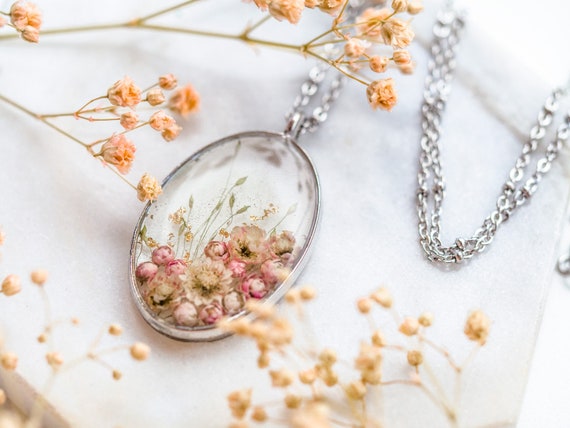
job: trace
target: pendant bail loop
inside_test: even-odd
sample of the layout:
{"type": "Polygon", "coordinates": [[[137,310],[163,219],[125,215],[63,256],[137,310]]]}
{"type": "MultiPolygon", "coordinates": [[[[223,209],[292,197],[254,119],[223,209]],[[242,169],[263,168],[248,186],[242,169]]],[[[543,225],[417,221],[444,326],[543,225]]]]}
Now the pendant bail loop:
{"type": "Polygon", "coordinates": [[[304,125],[305,119],[304,115],[300,111],[295,111],[290,117],[284,130],[284,135],[288,136],[297,142],[299,136],[303,133],[304,129],[304,125]]]}

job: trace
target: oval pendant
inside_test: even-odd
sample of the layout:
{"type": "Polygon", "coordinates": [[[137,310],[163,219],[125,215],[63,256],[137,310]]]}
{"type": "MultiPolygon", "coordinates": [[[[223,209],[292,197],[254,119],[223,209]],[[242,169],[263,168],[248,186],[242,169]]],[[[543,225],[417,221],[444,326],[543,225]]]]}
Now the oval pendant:
{"type": "Polygon", "coordinates": [[[274,302],[281,298],[296,279],[305,263],[318,221],[320,205],[320,189],[315,168],[307,155],[288,134],[249,132],[226,137],[203,148],[174,169],[163,183],[163,192],[157,201],[146,205],[135,228],[131,248],[130,273],[131,290],[142,316],[154,329],[174,339],[185,341],[212,341],[229,335],[217,326],[222,317],[232,319],[249,315],[243,305],[250,299],[274,302]]]}

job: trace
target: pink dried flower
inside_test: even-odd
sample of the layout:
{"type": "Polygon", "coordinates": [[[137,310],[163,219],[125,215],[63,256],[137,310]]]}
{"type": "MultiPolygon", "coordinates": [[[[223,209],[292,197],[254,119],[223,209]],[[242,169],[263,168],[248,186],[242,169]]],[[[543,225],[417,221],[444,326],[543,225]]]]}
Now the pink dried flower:
{"type": "Polygon", "coordinates": [[[174,308],[173,314],[176,324],[184,326],[192,327],[198,324],[198,312],[194,304],[193,304],[186,299],[174,308]]]}
{"type": "Polygon", "coordinates": [[[140,88],[136,86],[130,77],[126,76],[121,80],[117,81],[108,91],[107,95],[109,102],[113,105],[124,107],[133,107],[137,105],[141,102],[141,92],[140,88]]]}
{"type": "Polygon", "coordinates": [[[159,110],[151,115],[149,120],[149,124],[154,130],[161,131],[172,126],[176,125],[175,119],[168,115],[161,110],[159,110]]]}
{"type": "Polygon", "coordinates": [[[370,104],[374,109],[379,108],[390,111],[397,102],[397,95],[394,86],[394,81],[391,77],[386,79],[377,80],[369,84],[366,93],[370,104]]]}
{"type": "Polygon", "coordinates": [[[156,106],[161,104],[165,102],[165,98],[164,94],[160,88],[154,88],[150,90],[149,90],[147,94],[147,102],[152,106],[156,106]]]}
{"type": "Polygon", "coordinates": [[[199,315],[199,319],[205,324],[210,325],[215,323],[221,319],[224,315],[222,307],[216,302],[206,305],[200,309],[199,315]]]}
{"type": "Polygon", "coordinates": [[[261,265],[260,270],[264,282],[272,286],[284,281],[290,273],[290,269],[286,268],[281,261],[277,260],[270,260],[272,259],[266,261],[261,265]]]}
{"type": "Polygon", "coordinates": [[[381,26],[381,33],[384,43],[393,47],[394,48],[405,48],[411,43],[415,35],[410,27],[410,23],[396,18],[391,18],[381,26]]]}
{"type": "Polygon", "coordinates": [[[158,270],[158,266],[151,262],[143,262],[136,267],[135,274],[136,278],[142,281],[149,281],[153,279],[156,274],[158,270]]]}
{"type": "Polygon", "coordinates": [[[293,24],[298,23],[301,17],[302,12],[305,6],[305,0],[272,0],[269,4],[269,13],[275,18],[280,21],[282,20],[286,20],[293,24]]]}
{"type": "Polygon", "coordinates": [[[167,90],[171,90],[175,88],[177,85],[177,79],[174,75],[169,73],[170,74],[163,75],[159,77],[159,84],[160,88],[167,90]]]}
{"type": "Polygon", "coordinates": [[[227,246],[225,242],[219,241],[210,241],[204,249],[204,254],[209,258],[213,260],[225,261],[229,258],[229,254],[227,246]]]}
{"type": "Polygon", "coordinates": [[[184,260],[180,259],[176,259],[171,261],[167,264],[165,268],[165,272],[167,276],[178,276],[183,274],[186,272],[187,264],[184,260]]]}
{"type": "Polygon", "coordinates": [[[135,157],[136,147],[124,134],[115,134],[102,146],[100,155],[102,156],[105,162],[116,167],[121,174],[126,174],[129,172],[135,157]]]}
{"type": "Polygon", "coordinates": [[[282,231],[280,235],[274,234],[270,235],[269,244],[271,250],[276,256],[281,257],[285,255],[293,252],[296,240],[292,232],[288,231],[282,231]]]}
{"type": "Polygon", "coordinates": [[[229,290],[232,280],[232,273],[226,268],[222,262],[209,259],[203,261],[194,263],[190,266],[187,286],[197,295],[198,300],[202,299],[206,300],[226,294],[229,290]]]}
{"type": "Polygon", "coordinates": [[[11,6],[10,13],[10,19],[12,24],[17,30],[22,31],[29,26],[39,30],[42,22],[41,14],[35,4],[25,1],[17,1],[11,6]]]}
{"type": "Polygon", "coordinates": [[[28,42],[34,43],[38,43],[39,39],[39,30],[36,28],[30,25],[28,25],[21,31],[21,35],[24,40],[28,42]]]}
{"type": "Polygon", "coordinates": [[[152,261],[156,264],[160,266],[167,265],[170,261],[174,260],[175,256],[173,249],[169,246],[165,245],[157,248],[152,252],[152,261]]]}
{"type": "Polygon", "coordinates": [[[169,107],[172,111],[181,115],[186,116],[198,110],[199,109],[200,99],[199,95],[191,85],[187,85],[176,90],[171,97],[169,101],[169,107]]]}
{"type": "Polygon", "coordinates": [[[388,57],[375,55],[369,58],[369,66],[372,71],[377,73],[381,73],[385,71],[389,62],[389,61],[388,57]]]}
{"type": "Polygon", "coordinates": [[[141,178],[137,186],[137,197],[141,202],[148,201],[155,201],[162,192],[162,188],[155,177],[152,176],[147,173],[145,173],[141,178]]]}
{"type": "Polygon", "coordinates": [[[227,244],[232,257],[243,261],[247,263],[255,263],[259,262],[265,257],[267,252],[266,233],[263,229],[253,225],[248,226],[237,226],[233,228],[230,234],[230,239],[227,244]]]}
{"type": "Polygon", "coordinates": [[[124,113],[120,116],[120,124],[123,128],[127,130],[131,130],[135,128],[137,126],[139,119],[138,115],[134,112],[131,111],[124,113]]]}
{"type": "Polygon", "coordinates": [[[239,312],[243,309],[245,301],[242,295],[238,292],[232,291],[224,296],[222,300],[223,306],[225,310],[228,315],[233,315],[239,312]]]}
{"type": "Polygon", "coordinates": [[[360,39],[356,38],[352,38],[346,42],[344,48],[344,52],[346,56],[353,58],[358,58],[363,55],[366,51],[366,49],[370,46],[370,42],[360,39]]]}
{"type": "Polygon", "coordinates": [[[232,272],[232,276],[235,277],[241,277],[245,274],[246,270],[246,263],[240,260],[236,260],[234,259],[229,262],[227,266],[230,271],[232,272]]]}
{"type": "Polygon", "coordinates": [[[161,135],[165,141],[169,142],[177,138],[182,130],[182,128],[176,124],[173,125],[168,127],[162,130],[161,135]]]}
{"type": "Polygon", "coordinates": [[[243,292],[248,295],[254,298],[260,299],[264,297],[268,293],[269,289],[269,285],[264,282],[263,278],[256,275],[254,275],[247,278],[241,283],[240,287],[243,292]]]}
{"type": "Polygon", "coordinates": [[[318,2],[318,6],[320,10],[326,13],[333,15],[342,7],[345,2],[345,0],[321,0],[318,2]]]}

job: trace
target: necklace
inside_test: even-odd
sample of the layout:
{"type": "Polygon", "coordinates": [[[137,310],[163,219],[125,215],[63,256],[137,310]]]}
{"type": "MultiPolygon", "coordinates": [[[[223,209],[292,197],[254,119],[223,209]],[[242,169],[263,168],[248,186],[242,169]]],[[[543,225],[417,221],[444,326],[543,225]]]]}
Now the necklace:
{"type": "Polygon", "coordinates": [[[315,130],[325,121],[332,102],[338,97],[342,84],[341,76],[333,79],[319,106],[308,115],[304,110],[318,92],[325,77],[325,66],[319,65],[311,70],[287,117],[287,127],[280,133],[254,131],[229,136],[206,146],[177,166],[163,181],[163,193],[157,201],[146,205],[135,228],[131,246],[130,263],[130,286],[137,307],[148,324],[162,334],[183,341],[210,341],[228,336],[216,325],[222,317],[233,319],[249,315],[244,303],[251,298],[274,302],[284,295],[304,267],[317,226],[320,208],[320,188],[315,167],[306,152],[295,143],[300,135],[315,130]]]}
{"type": "Polygon", "coordinates": [[[536,168],[522,184],[532,154],[536,151],[553,121],[553,117],[559,106],[558,102],[566,93],[568,89],[555,89],[546,100],[539,113],[537,121],[530,131],[529,138],[512,168],[496,202],[495,208],[484,220],[480,228],[469,238],[458,238],[453,245],[447,247],[442,244],[440,237],[441,229],[440,220],[445,187],[440,155],[441,120],[451,88],[457,47],[464,24],[464,17],[459,13],[449,8],[439,14],[434,30],[435,38],[431,46],[431,58],[429,62],[422,107],[422,131],[418,178],[417,205],[419,241],[428,259],[433,262],[458,263],[471,258],[475,255],[484,251],[493,240],[500,225],[509,219],[512,213],[532,197],[544,175],[548,173],[560,150],[570,134],[570,112],[566,115],[557,130],[555,139],[547,145],[542,158],[537,161],[536,168]]]}

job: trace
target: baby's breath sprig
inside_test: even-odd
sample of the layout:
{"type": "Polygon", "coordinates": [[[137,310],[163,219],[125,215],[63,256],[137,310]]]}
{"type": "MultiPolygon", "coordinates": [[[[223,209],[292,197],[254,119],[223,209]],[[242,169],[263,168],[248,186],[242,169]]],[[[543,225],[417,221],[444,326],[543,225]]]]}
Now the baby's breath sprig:
{"type": "Polygon", "coordinates": [[[185,116],[198,110],[200,101],[199,95],[190,84],[177,89],[177,78],[170,73],[159,77],[157,81],[143,91],[127,76],[113,84],[106,93],[89,100],[78,109],[70,112],[43,114],[36,113],[9,98],[0,94],[1,100],[34,118],[85,148],[92,157],[99,160],[137,192],[138,199],[142,201],[155,200],[163,190],[155,178],[146,172],[136,186],[122,176],[128,174],[135,159],[136,146],[130,138],[131,133],[144,127],[149,127],[160,134],[167,143],[177,138],[182,129],[173,118],[162,109],[167,109],[176,114],[185,116]],[[66,117],[84,121],[90,124],[102,122],[115,122],[121,127],[111,135],[88,143],[65,130],[54,120],[66,117]],[[136,113],[135,108],[147,107],[146,113],[136,113]],[[173,92],[168,99],[166,92],[173,92]]]}
{"type": "MultiPolygon", "coordinates": [[[[481,310],[470,313],[465,324],[464,334],[477,345],[462,364],[457,364],[448,351],[428,338],[428,330],[434,320],[434,315],[426,311],[417,317],[409,316],[402,317],[394,308],[392,296],[386,288],[382,287],[357,302],[356,309],[368,319],[372,330],[369,338],[359,343],[356,356],[352,362],[341,361],[333,349],[319,347],[314,338],[305,346],[299,346],[299,337],[294,335],[293,322],[279,314],[273,304],[249,303],[248,309],[257,319],[239,319],[221,323],[226,331],[254,340],[259,350],[258,367],[267,370],[272,386],[283,392],[283,403],[275,409],[275,404],[254,404],[252,400],[253,389],[236,390],[228,395],[228,404],[234,419],[230,428],[247,428],[250,423],[279,422],[298,427],[362,427],[381,426],[381,416],[374,412],[374,390],[399,385],[417,389],[431,400],[447,417],[453,426],[457,424],[460,408],[461,376],[477,351],[487,342],[491,322],[481,310]],[[430,363],[438,355],[445,360],[457,378],[453,397],[447,395],[430,363]],[[395,337],[389,340],[377,325],[373,315],[378,309],[387,312],[395,327],[395,337]],[[385,362],[394,358],[409,369],[409,376],[386,379],[384,371],[385,362]],[[353,372],[342,369],[353,366],[353,372]],[[270,409],[279,410],[277,417],[270,409]]],[[[304,332],[310,331],[303,305],[315,297],[315,290],[311,287],[290,290],[285,298],[286,304],[294,308],[304,332]]]]}
{"type": "MultiPolygon", "coordinates": [[[[155,18],[164,16],[194,4],[197,0],[187,0],[150,14],[123,22],[62,28],[42,31],[42,35],[118,29],[144,29],[152,31],[176,33],[241,41],[248,44],[290,51],[315,58],[326,63],[351,79],[366,86],[366,96],[371,107],[375,109],[391,110],[397,102],[394,79],[390,77],[377,79],[376,75],[386,73],[389,68],[394,68],[405,74],[410,74],[415,66],[407,49],[415,37],[409,19],[402,18],[416,15],[424,9],[421,0],[393,0],[389,8],[385,6],[386,1],[376,1],[373,6],[366,9],[352,22],[348,22],[347,13],[349,0],[249,0],[265,14],[257,23],[246,25],[243,31],[236,33],[229,33],[153,23],[155,18]],[[316,9],[330,16],[332,21],[329,29],[314,36],[304,43],[294,44],[257,37],[252,34],[272,19],[298,24],[305,9],[316,9]],[[337,55],[331,58],[326,47],[332,45],[337,47],[337,55]]],[[[0,35],[0,39],[7,38],[10,35],[0,35]]]]}
{"type": "Polygon", "coordinates": [[[28,42],[35,43],[39,42],[39,35],[42,22],[42,17],[36,5],[30,2],[19,0],[12,4],[9,12],[0,11],[0,30],[4,28],[11,28],[24,40],[28,42]]]}

